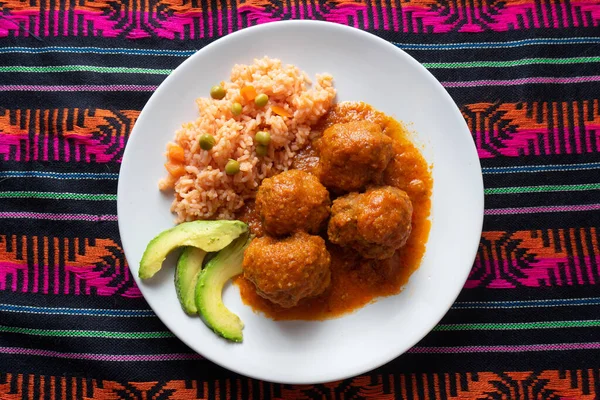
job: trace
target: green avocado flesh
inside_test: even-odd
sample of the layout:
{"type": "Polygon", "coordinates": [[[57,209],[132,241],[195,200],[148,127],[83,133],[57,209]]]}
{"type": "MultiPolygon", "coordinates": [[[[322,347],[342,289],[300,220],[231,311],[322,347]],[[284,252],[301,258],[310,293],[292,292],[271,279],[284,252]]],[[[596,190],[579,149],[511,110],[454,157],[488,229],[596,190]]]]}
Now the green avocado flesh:
{"type": "Polygon", "coordinates": [[[178,260],[175,275],[175,284],[177,295],[182,307],[187,314],[194,315],[198,313],[194,298],[196,283],[197,283],[204,259],[207,253],[203,250],[193,247],[186,247],[183,251],[178,260]]]}
{"type": "Polygon", "coordinates": [[[222,221],[196,221],[183,223],[161,233],[152,240],[148,245],[142,257],[138,274],[140,278],[145,279],[151,278],[161,269],[163,261],[172,250],[179,247],[188,246],[198,248],[206,252],[215,252],[224,248],[232,242],[242,234],[248,230],[248,226],[244,223],[240,221],[222,221]]]}
{"type": "Polygon", "coordinates": [[[205,323],[216,333],[229,340],[240,343],[243,339],[242,330],[244,326],[240,318],[226,307],[222,300],[222,292],[225,284],[234,277],[242,273],[242,264],[244,252],[250,241],[249,234],[245,233],[221,251],[207,263],[206,267],[200,272],[195,292],[196,306],[205,323]]]}

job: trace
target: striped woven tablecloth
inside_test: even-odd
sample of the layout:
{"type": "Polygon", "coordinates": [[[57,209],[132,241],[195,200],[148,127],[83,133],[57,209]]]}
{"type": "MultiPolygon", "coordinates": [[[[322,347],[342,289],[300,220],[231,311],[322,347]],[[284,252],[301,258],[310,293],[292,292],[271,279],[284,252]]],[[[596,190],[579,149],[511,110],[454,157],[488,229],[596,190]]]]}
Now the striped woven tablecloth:
{"type": "Polygon", "coordinates": [[[344,399],[599,399],[600,389],[600,1],[596,0],[288,0],[76,0],[0,0],[0,399],[344,399]],[[469,126],[483,165],[486,200],[485,220],[479,253],[461,296],[440,324],[407,354],[366,375],[325,385],[303,386],[281,385],[247,379],[218,367],[189,350],[166,329],[145,303],[129,272],[120,242],[116,220],[116,190],[121,157],[132,127],[153,90],[188,56],[217,38],[250,25],[295,18],[326,20],[362,28],[396,44],[421,62],[442,82],[459,106],[469,126]]]}

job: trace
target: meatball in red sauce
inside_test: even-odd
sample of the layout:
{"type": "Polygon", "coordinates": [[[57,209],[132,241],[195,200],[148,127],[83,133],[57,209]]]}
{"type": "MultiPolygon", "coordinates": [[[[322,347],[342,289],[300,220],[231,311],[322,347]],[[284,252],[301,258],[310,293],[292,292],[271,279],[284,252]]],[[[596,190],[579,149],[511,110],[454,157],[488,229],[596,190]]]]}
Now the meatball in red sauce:
{"type": "Polygon", "coordinates": [[[383,172],[393,156],[392,139],[383,133],[380,125],[367,121],[351,121],[353,122],[335,124],[326,129],[317,143],[320,155],[319,171],[321,182],[328,188],[338,193],[356,191],[362,189],[369,183],[373,182],[377,183],[381,181],[383,172]]]}
{"type": "Polygon", "coordinates": [[[364,194],[352,193],[337,199],[333,202],[331,218],[328,227],[328,237],[331,242],[357,251],[362,257],[370,259],[386,259],[392,257],[395,251],[405,245],[410,235],[412,228],[411,222],[413,210],[412,204],[406,192],[391,186],[369,188],[364,194]]]}

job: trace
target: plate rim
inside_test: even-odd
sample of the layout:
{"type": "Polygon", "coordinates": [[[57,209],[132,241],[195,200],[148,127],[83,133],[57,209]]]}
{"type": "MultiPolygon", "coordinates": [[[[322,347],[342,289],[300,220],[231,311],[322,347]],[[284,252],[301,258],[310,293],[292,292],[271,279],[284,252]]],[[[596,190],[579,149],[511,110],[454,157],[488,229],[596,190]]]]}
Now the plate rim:
{"type": "MultiPolygon", "coordinates": [[[[453,106],[451,113],[459,117],[458,121],[463,128],[463,132],[471,136],[470,131],[455,101],[432,73],[405,51],[386,40],[369,32],[342,24],[317,20],[285,20],[265,23],[248,27],[226,35],[210,43],[194,53],[177,66],[152,94],[140,112],[137,121],[145,117],[151,107],[167,88],[178,71],[188,64],[193,63],[195,58],[200,58],[204,52],[213,47],[220,46],[241,36],[251,31],[257,31],[275,29],[280,26],[303,26],[307,28],[313,25],[325,26],[345,32],[366,37],[370,40],[375,40],[392,51],[401,53],[405,59],[427,76],[427,80],[431,82],[438,87],[453,106]]],[[[230,365],[214,357],[209,357],[195,350],[193,345],[183,338],[162,319],[151,304],[146,299],[143,288],[136,273],[128,261],[128,267],[145,301],[162,323],[181,341],[193,351],[210,361],[228,370],[249,378],[284,384],[320,384],[353,377],[367,373],[388,363],[405,353],[431,332],[431,331],[447,313],[456,300],[462,290],[470,272],[471,268],[465,268],[461,272],[459,281],[464,283],[455,289],[447,296],[453,300],[443,309],[438,310],[425,332],[417,339],[382,353],[375,362],[366,366],[345,369],[343,374],[330,373],[325,379],[309,380],[301,378],[292,380],[273,379],[261,374],[239,368],[234,364],[230,365]]],[[[478,168],[477,183],[478,198],[473,200],[477,203],[477,212],[473,212],[473,227],[480,237],[483,229],[484,209],[484,189],[481,164],[475,145],[472,141],[468,151],[474,163],[473,168],[478,168]]],[[[121,174],[127,159],[129,144],[129,140],[124,151],[119,172],[117,192],[117,216],[121,214],[121,210],[125,207],[123,198],[118,194],[123,193],[121,174]]],[[[474,261],[476,257],[479,243],[474,241],[470,246],[465,245],[465,253],[469,248],[469,259],[474,261]]],[[[122,228],[122,219],[118,217],[118,225],[119,235],[125,256],[127,259],[126,240],[121,236],[122,228]]],[[[130,133],[130,138],[134,135],[139,124],[137,122],[130,133]]]]}

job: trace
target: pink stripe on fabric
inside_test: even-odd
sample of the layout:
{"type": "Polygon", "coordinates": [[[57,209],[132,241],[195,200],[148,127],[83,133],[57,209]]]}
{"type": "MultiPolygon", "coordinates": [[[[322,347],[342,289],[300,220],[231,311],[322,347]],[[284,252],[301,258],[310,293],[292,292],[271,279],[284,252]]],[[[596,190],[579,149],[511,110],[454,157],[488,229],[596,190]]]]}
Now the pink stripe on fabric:
{"type": "Polygon", "coordinates": [[[453,81],[441,82],[444,87],[453,88],[460,88],[484,86],[511,86],[529,84],[559,84],[580,83],[600,81],[600,75],[596,75],[594,76],[568,77],[537,77],[525,78],[510,80],[488,80],[466,81],[453,81]]]}
{"type": "Polygon", "coordinates": [[[57,358],[116,362],[136,362],[159,361],[197,360],[203,360],[202,356],[198,354],[175,353],[171,354],[125,355],[100,354],[86,353],[70,353],[39,349],[34,349],[15,347],[0,347],[0,353],[7,354],[13,354],[37,356],[57,358]]]}
{"type": "Polygon", "coordinates": [[[414,354],[443,354],[466,353],[477,353],[492,352],[509,353],[547,351],[558,351],[581,350],[600,349],[600,343],[595,342],[593,343],[570,343],[548,344],[520,345],[488,346],[468,346],[446,347],[413,347],[407,352],[414,354]]]}

